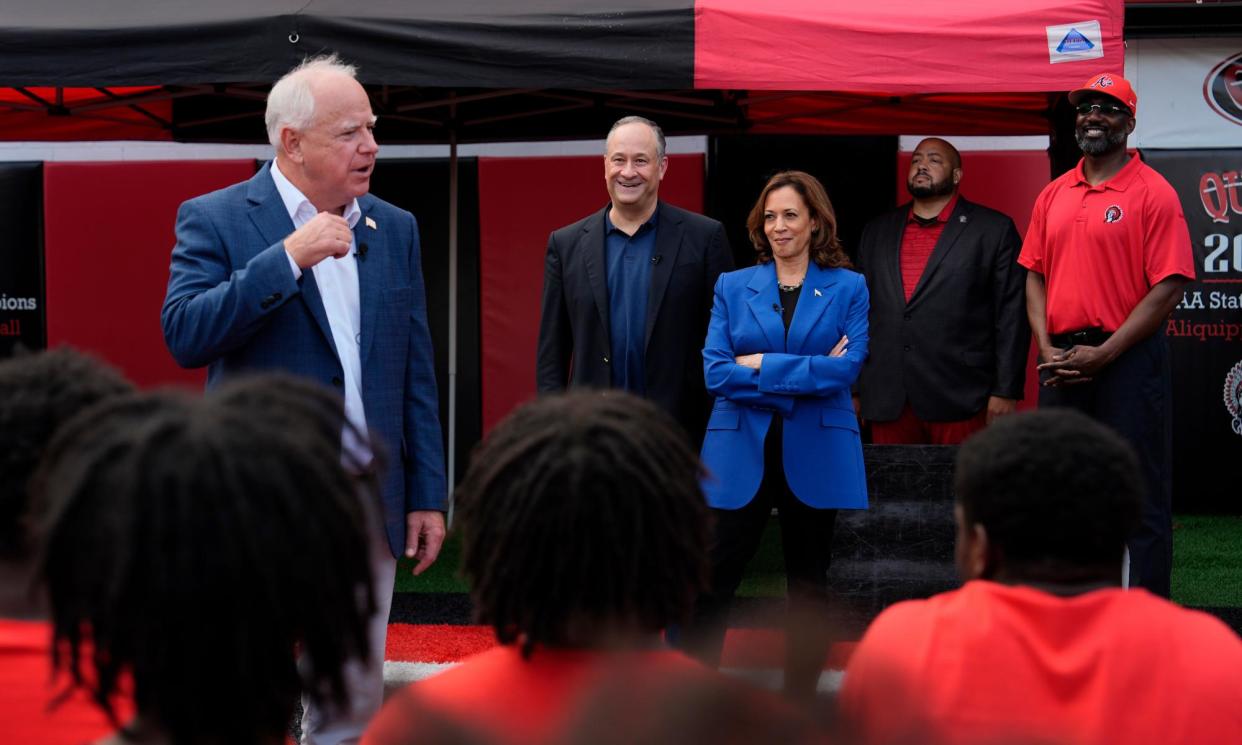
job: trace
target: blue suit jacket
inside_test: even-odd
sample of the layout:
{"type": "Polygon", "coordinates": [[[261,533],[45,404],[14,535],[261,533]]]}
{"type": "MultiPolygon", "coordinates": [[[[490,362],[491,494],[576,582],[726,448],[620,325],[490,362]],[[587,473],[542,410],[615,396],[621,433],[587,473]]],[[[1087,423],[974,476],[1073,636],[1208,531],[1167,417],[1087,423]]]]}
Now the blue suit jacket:
{"type": "MultiPolygon", "coordinates": [[[[248,181],[185,202],[179,210],[167,292],[161,315],[165,341],[175,360],[184,367],[208,366],[208,388],[233,375],[262,370],[283,370],[315,380],[339,392],[343,373],[313,272],[307,271],[295,281],[282,241],[295,229],[272,179],[269,163],[248,181]]],[[[428,330],[417,224],[411,214],[369,195],[358,199],[361,215],[354,231],[356,243],[369,246],[365,259],[358,261],[360,316],[362,396],[368,428],[389,455],[381,486],[387,536],[394,556],[405,550],[405,513],[415,510],[443,510],[446,505],[446,486],[432,347],[428,330]]]]}
{"type": "Polygon", "coordinates": [[[824,269],[810,263],[786,340],[774,263],[763,264],[721,275],[716,285],[713,310],[703,355],[707,389],[716,396],[702,451],[702,459],[710,472],[703,489],[712,508],[737,509],[752,501],[761,482],[764,468],[764,440],[774,416],[784,416],[783,459],[788,486],[800,501],[817,508],[867,508],[867,492],[858,423],[852,407],[850,389],[866,357],[868,342],[868,291],[862,275],[846,269],[824,269]],[[736,364],[735,356],[763,352],[760,371],[736,364]],[[849,340],[845,357],[826,356],[844,334],[849,340]]]}

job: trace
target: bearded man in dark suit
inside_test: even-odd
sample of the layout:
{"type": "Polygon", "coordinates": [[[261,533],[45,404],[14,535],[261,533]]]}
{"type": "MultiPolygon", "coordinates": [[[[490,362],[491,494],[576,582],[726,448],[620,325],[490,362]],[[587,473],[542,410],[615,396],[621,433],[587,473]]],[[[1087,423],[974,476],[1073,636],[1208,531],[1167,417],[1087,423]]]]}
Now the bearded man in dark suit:
{"type": "Polygon", "coordinates": [[[960,153],[949,143],[936,137],[920,141],[912,157],[907,186],[913,201],[868,223],[860,242],[857,264],[866,277],[870,293],[870,354],[859,380],[859,415],[870,423],[873,443],[955,444],[1000,416],[1013,412],[1022,395],[1030,332],[1024,309],[1025,270],[1015,262],[1022,242],[1012,220],[1002,213],[967,201],[957,193],[962,174],[960,153]]]}

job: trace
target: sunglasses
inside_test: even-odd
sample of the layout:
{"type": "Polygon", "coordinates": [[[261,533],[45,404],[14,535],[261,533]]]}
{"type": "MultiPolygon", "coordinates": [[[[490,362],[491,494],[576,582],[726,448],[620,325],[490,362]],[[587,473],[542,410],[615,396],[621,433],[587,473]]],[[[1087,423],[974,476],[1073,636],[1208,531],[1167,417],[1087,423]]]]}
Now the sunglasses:
{"type": "Polygon", "coordinates": [[[1112,103],[1081,103],[1076,106],[1076,110],[1079,115],[1087,115],[1097,109],[1102,115],[1111,116],[1121,114],[1129,116],[1131,111],[1123,105],[1112,103]]]}

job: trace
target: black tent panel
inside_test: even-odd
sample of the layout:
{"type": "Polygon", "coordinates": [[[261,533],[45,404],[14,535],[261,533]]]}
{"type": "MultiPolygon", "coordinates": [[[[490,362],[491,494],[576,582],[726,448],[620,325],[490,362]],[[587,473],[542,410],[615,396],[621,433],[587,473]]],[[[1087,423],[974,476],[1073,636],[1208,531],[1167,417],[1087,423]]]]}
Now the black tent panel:
{"type": "MultiPolygon", "coordinates": [[[[372,193],[413,213],[418,221],[429,325],[435,357],[435,372],[439,390],[440,418],[447,441],[448,408],[449,296],[449,161],[445,159],[406,160],[386,159],[378,162],[371,184],[372,193]]],[[[463,158],[458,161],[458,307],[456,472],[453,476],[454,483],[462,477],[471,449],[482,436],[480,372],[480,324],[478,159],[463,158]]]]}
{"type": "Polygon", "coordinates": [[[42,163],[0,163],[0,282],[0,358],[11,356],[19,346],[29,350],[43,349],[46,344],[46,323],[42,226],[42,163]]]}
{"type": "Polygon", "coordinates": [[[694,3],[671,0],[630,0],[620,3],[562,0],[515,4],[500,0],[353,3],[341,0],[258,3],[230,0],[208,3],[122,1],[120,9],[79,1],[25,4],[0,28],[0,86],[190,85],[272,81],[306,56],[335,51],[359,66],[363,82],[438,87],[693,88],[694,3]]]}

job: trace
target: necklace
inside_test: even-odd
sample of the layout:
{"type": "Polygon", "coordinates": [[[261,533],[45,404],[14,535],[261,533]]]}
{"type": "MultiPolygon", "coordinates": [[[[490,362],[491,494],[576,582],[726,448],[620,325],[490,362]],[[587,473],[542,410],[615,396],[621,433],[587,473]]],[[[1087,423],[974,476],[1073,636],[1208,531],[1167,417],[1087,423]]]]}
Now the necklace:
{"type": "Polygon", "coordinates": [[[792,292],[800,289],[803,284],[804,280],[800,280],[795,284],[788,285],[778,282],[778,287],[780,291],[785,292],[792,292]]]}

